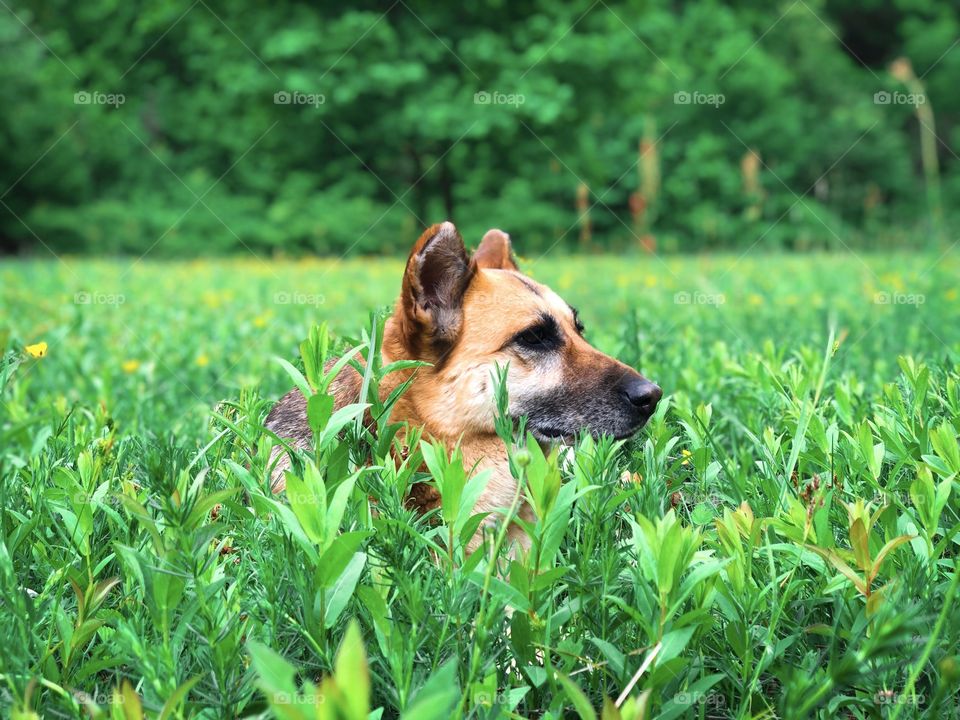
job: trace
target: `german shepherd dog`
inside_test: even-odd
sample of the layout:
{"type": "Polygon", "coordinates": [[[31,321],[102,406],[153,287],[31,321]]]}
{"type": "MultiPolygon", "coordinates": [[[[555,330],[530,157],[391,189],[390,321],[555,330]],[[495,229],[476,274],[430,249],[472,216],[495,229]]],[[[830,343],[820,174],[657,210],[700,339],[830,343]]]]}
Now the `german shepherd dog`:
{"type": "MultiPolygon", "coordinates": [[[[467,253],[461,235],[451,221],[429,227],[414,245],[406,265],[400,296],[384,328],[382,363],[408,359],[423,361],[430,365],[389,374],[379,388],[384,397],[414,374],[413,381],[392,408],[391,420],[422,427],[423,435],[440,441],[452,448],[459,443],[466,468],[492,469],[492,477],[475,506],[475,513],[495,512],[511,505],[517,484],[510,472],[507,451],[494,430],[495,396],[492,378],[497,365],[509,367],[506,382],[511,417],[528,416],[528,429],[543,446],[573,437],[579,430],[625,438],[641,428],[654,412],[663,391],[635,370],[593,348],[583,337],[583,327],[575,310],[551,290],[519,272],[507,233],[494,229],[487,232],[472,257],[467,253]]],[[[276,403],[266,419],[266,427],[300,449],[312,447],[303,394],[296,388],[276,403]]],[[[358,401],[362,377],[348,365],[330,385],[336,408],[358,401]]],[[[274,491],[283,491],[289,458],[277,447],[272,478],[274,491]]],[[[509,538],[527,546],[526,534],[511,526],[509,538]]],[[[411,499],[426,507],[440,499],[435,495],[411,499]]],[[[520,516],[532,520],[530,508],[521,505],[520,516]]],[[[476,536],[469,549],[479,544],[476,536]]]]}

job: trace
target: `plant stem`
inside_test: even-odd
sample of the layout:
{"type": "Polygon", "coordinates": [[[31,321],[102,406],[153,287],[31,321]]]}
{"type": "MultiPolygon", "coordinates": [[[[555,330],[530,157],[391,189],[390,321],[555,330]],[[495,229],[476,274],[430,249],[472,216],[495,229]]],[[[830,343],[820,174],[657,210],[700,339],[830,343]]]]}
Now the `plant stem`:
{"type": "MultiPolygon", "coordinates": [[[[903,692],[905,696],[913,693],[913,688],[921,670],[927,663],[945,623],[947,612],[951,609],[953,600],[960,578],[960,562],[955,562],[955,567],[953,577],[944,599],[944,603],[933,630],[926,643],[921,657],[912,669],[909,676],[903,692]]],[[[890,716],[890,720],[896,720],[903,706],[901,703],[897,703],[895,708],[890,716]]]]}

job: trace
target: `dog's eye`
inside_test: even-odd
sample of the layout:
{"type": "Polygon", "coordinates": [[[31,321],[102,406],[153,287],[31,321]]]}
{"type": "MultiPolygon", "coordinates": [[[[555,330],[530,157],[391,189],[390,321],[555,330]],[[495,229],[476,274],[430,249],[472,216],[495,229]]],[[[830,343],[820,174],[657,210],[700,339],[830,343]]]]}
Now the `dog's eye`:
{"type": "Polygon", "coordinates": [[[574,306],[570,304],[570,312],[573,313],[573,325],[577,330],[579,334],[583,335],[583,323],[580,319],[580,314],[574,306]]]}
{"type": "Polygon", "coordinates": [[[561,341],[556,323],[552,318],[547,318],[514,336],[514,343],[520,347],[525,349],[539,351],[547,351],[555,349],[560,346],[561,341]]]}

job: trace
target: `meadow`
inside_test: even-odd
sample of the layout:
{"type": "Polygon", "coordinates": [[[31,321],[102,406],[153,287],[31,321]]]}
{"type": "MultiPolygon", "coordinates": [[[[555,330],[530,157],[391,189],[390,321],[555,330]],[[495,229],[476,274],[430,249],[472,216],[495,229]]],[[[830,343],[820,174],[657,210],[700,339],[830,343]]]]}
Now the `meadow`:
{"type": "MultiPolygon", "coordinates": [[[[574,447],[546,457],[507,426],[515,469],[537,512],[531,555],[510,556],[496,527],[476,554],[463,551],[477,521],[469,511],[470,483],[457,461],[422,445],[401,461],[391,456],[388,417],[374,439],[347,413],[318,418],[318,450],[302,463],[297,494],[273,497],[267,483],[271,439],[260,425],[272,401],[303,377],[322,391],[321,359],[348,345],[367,350],[376,337],[376,310],[394,301],[402,260],[29,260],[0,262],[0,717],[34,717],[553,718],[957,717],[959,613],[956,601],[960,534],[960,255],[927,253],[520,258],[522,268],[578,306],[590,342],[643,371],[666,390],[656,415],[638,436],[626,442],[580,438],[574,447]],[[437,483],[445,496],[441,509],[423,518],[404,506],[406,489],[420,479],[437,483]]],[[[373,365],[368,379],[374,391],[383,369],[373,365]]]]}

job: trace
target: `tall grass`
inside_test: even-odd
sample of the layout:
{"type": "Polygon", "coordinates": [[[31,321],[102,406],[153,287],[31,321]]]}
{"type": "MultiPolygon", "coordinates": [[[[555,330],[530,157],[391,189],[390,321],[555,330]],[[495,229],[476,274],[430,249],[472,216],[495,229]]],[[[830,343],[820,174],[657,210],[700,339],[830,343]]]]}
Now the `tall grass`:
{"type": "MultiPolygon", "coordinates": [[[[561,289],[569,264],[534,264],[534,272],[580,304],[593,340],[662,382],[668,393],[646,430],[628,442],[582,437],[571,447],[546,453],[501,412],[498,424],[520,486],[517,501],[489,522],[479,551],[465,549],[483,519],[472,515],[472,499],[486,478],[472,476],[459,455],[412,433],[401,442],[378,387],[388,371],[375,360],[380,321],[348,318],[358,330],[351,339],[305,328],[305,316],[335,313],[336,296],[354,294],[346,278],[381,272],[349,265],[321,288],[330,296],[324,309],[271,305],[278,324],[256,327],[271,280],[218,279],[193,292],[213,292],[221,305],[163,303],[162,277],[178,285],[205,266],[147,267],[157,286],[119,307],[91,307],[55,300],[59,281],[49,267],[5,267],[4,303],[11,321],[0,377],[0,625],[6,631],[0,662],[0,708],[11,717],[477,717],[947,717],[957,714],[957,571],[960,380],[958,307],[949,263],[923,273],[935,258],[868,258],[869,275],[857,259],[836,259],[829,276],[816,261],[772,257],[719,267],[693,258],[655,275],[650,265],[630,268],[631,286],[617,291],[616,264],[580,260],[588,285],[561,289]],[[268,489],[272,438],[261,423],[278,390],[296,383],[309,395],[316,448],[297,457],[284,496],[268,489]],[[366,396],[335,413],[324,395],[324,361],[351,347],[364,358],[366,396]],[[521,499],[533,507],[530,552],[510,548],[505,531],[521,499]],[[405,503],[411,486],[434,483],[442,495],[440,507],[424,516],[405,503]],[[35,359],[23,347],[46,338],[47,356],[35,359]],[[298,333],[308,335],[298,349],[275,346],[298,333]],[[692,302],[696,293],[725,295],[723,303],[692,302]],[[24,309],[28,295],[49,306],[46,313],[24,309]],[[369,405],[375,430],[356,421],[369,405]],[[911,306],[893,296],[923,296],[911,306]]],[[[288,289],[319,276],[316,268],[284,270],[288,289]]]]}

